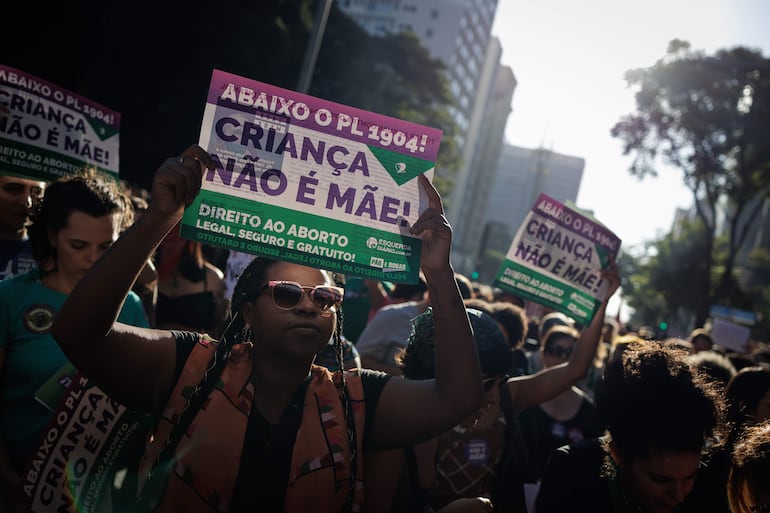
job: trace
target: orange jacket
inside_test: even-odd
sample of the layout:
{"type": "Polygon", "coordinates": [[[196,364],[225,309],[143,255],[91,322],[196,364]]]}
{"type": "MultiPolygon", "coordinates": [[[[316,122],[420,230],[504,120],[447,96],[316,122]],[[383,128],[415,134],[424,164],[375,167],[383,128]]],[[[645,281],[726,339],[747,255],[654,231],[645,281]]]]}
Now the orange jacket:
{"type": "MultiPolygon", "coordinates": [[[[219,381],[177,445],[167,484],[157,512],[228,513],[238,474],[247,424],[253,402],[252,367],[249,344],[234,345],[219,381]]],[[[305,395],[303,412],[293,451],[285,503],[286,513],[342,511],[350,488],[350,447],[342,400],[341,375],[314,364],[311,370],[312,376],[305,395]]],[[[200,381],[211,361],[216,345],[215,341],[201,337],[191,353],[174,388],[155,433],[147,446],[140,468],[140,488],[184,407],[190,392],[200,381]]],[[[356,487],[352,511],[359,511],[363,500],[363,480],[362,443],[364,428],[365,409],[362,383],[358,372],[347,372],[346,376],[347,394],[351,402],[357,438],[356,487]]]]}

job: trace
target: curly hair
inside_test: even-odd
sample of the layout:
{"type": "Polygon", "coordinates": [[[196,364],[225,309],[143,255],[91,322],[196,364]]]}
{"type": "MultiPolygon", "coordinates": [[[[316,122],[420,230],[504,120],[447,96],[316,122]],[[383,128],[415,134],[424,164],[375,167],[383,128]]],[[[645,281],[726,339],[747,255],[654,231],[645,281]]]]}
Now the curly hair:
{"type": "Polygon", "coordinates": [[[734,449],[732,456],[732,462],[727,485],[727,494],[731,510],[736,513],[746,513],[765,510],[757,508],[761,502],[760,494],[770,495],[770,482],[767,478],[770,474],[770,420],[748,428],[734,449]]]}
{"type": "Polygon", "coordinates": [[[129,204],[116,181],[94,171],[87,171],[60,178],[46,187],[43,198],[37,204],[31,216],[32,223],[28,230],[33,256],[42,270],[56,270],[57,250],[50,242],[49,232],[57,233],[67,225],[71,213],[77,211],[96,217],[119,215],[116,226],[123,227],[126,218],[131,218],[129,204]]]}
{"type": "Polygon", "coordinates": [[[724,393],[727,403],[727,420],[730,430],[728,439],[729,443],[735,443],[746,426],[753,422],[753,416],[764,396],[770,389],[770,369],[760,366],[750,366],[742,369],[731,378],[726,387],[724,393]]]}
{"type": "Polygon", "coordinates": [[[711,439],[721,432],[723,425],[723,401],[714,385],[689,365],[684,352],[665,348],[655,341],[642,345],[633,345],[621,357],[608,364],[596,397],[599,414],[605,422],[612,440],[622,459],[629,460],[647,456],[651,451],[684,452],[700,453],[711,439]]]}

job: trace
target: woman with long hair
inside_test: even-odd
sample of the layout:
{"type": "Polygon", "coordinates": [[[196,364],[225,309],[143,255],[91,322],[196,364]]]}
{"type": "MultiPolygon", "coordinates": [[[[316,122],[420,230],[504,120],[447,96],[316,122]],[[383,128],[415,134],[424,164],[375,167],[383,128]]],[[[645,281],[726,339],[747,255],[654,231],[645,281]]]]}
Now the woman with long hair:
{"type": "MultiPolygon", "coordinates": [[[[2,374],[0,384],[0,430],[2,434],[0,445],[0,486],[6,503],[13,504],[16,485],[28,459],[38,446],[42,434],[52,415],[52,410],[36,399],[37,390],[67,364],[67,358],[51,335],[51,327],[60,309],[76,284],[117,238],[122,228],[132,220],[128,204],[113,179],[94,173],[85,173],[64,177],[49,185],[32,216],[29,236],[37,268],[0,283],[0,367],[2,374]]],[[[141,301],[137,295],[130,293],[115,314],[121,322],[139,326],[149,325],[141,301]]]]}
{"type": "Polygon", "coordinates": [[[229,324],[219,342],[198,333],[131,328],[113,320],[143,263],[180,218],[200,190],[203,171],[215,167],[210,155],[194,144],[179,157],[167,159],[154,176],[150,208],[118,241],[72,292],[52,331],[64,351],[101,389],[129,407],[159,415],[158,425],[148,443],[139,478],[141,511],[273,511],[289,512],[358,511],[363,501],[363,450],[395,448],[427,438],[459,422],[479,406],[482,395],[481,375],[471,329],[450,265],[451,230],[444,216],[439,195],[424,175],[417,179],[430,202],[409,231],[422,239],[420,264],[433,295],[439,353],[434,380],[393,379],[376,371],[333,372],[312,364],[332,336],[341,349],[342,291],[327,271],[286,262],[256,257],[241,275],[233,293],[229,324]]]}

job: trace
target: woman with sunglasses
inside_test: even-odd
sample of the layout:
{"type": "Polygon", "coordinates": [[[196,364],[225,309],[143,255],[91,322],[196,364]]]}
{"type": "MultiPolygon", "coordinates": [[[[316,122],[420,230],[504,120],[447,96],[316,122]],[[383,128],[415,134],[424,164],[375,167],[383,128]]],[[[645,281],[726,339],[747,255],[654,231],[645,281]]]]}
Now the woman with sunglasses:
{"type": "MultiPolygon", "coordinates": [[[[476,302],[470,302],[473,310],[486,315],[474,320],[474,332],[483,374],[484,405],[461,422],[438,436],[401,451],[380,451],[366,459],[367,467],[378,477],[368,483],[365,513],[396,513],[410,511],[446,513],[460,511],[526,511],[525,492],[521,462],[525,460],[525,450],[518,414],[567,391],[586,376],[597,349],[609,300],[620,285],[620,277],[615,261],[610,257],[601,276],[608,283],[607,296],[599,304],[592,320],[579,334],[573,330],[568,332],[568,339],[559,341],[561,357],[536,374],[509,377],[513,354],[489,306],[476,302]],[[478,330],[482,318],[490,318],[495,329],[478,330]],[[506,351],[505,355],[489,351],[490,346],[498,347],[502,344],[506,351]],[[463,442],[470,450],[456,450],[463,442]],[[448,465],[443,469],[437,466],[444,463],[448,465]]],[[[430,313],[413,319],[414,329],[401,359],[403,375],[415,379],[433,379],[434,335],[429,321],[430,313]]],[[[439,357],[441,351],[435,351],[435,358],[439,357]]]]}
{"type": "Polygon", "coordinates": [[[430,202],[410,231],[422,239],[421,268],[431,288],[440,352],[433,381],[398,380],[374,371],[333,373],[312,363],[331,337],[340,345],[342,290],[335,286],[331,273],[290,263],[256,257],[239,278],[232,297],[230,324],[218,343],[200,334],[132,328],[113,321],[138,271],[161,240],[175,226],[200,189],[203,171],[215,167],[208,153],[194,144],[179,157],[168,159],[155,173],[150,208],[79,283],[58,317],[52,332],[67,355],[103,390],[130,407],[161,416],[142,463],[139,484],[143,511],[271,511],[292,512],[357,511],[363,502],[363,450],[395,448],[423,440],[455,424],[478,408],[482,397],[481,374],[471,329],[450,265],[451,229],[444,218],[440,196],[424,176],[418,178],[430,202]]]}
{"type": "MultiPolygon", "coordinates": [[[[518,417],[524,441],[528,449],[529,459],[523,474],[526,483],[536,484],[540,479],[552,452],[562,446],[602,435],[605,428],[599,416],[593,399],[576,385],[571,385],[557,395],[521,412],[518,417]]],[[[569,326],[555,325],[544,334],[541,359],[544,369],[548,369],[568,361],[578,341],[579,331],[569,326]]]]}

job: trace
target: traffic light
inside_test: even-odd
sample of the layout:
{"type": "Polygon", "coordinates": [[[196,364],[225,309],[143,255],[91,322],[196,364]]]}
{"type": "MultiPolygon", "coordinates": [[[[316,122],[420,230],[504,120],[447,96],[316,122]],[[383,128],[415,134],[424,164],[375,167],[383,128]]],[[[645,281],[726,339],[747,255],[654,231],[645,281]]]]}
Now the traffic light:
{"type": "Polygon", "coordinates": [[[479,272],[477,271],[473,271],[470,276],[472,280],[478,280],[479,276],[479,272]]]}
{"type": "Polygon", "coordinates": [[[659,329],[664,332],[668,329],[669,326],[667,322],[663,321],[662,320],[659,324],[659,329]]]}

